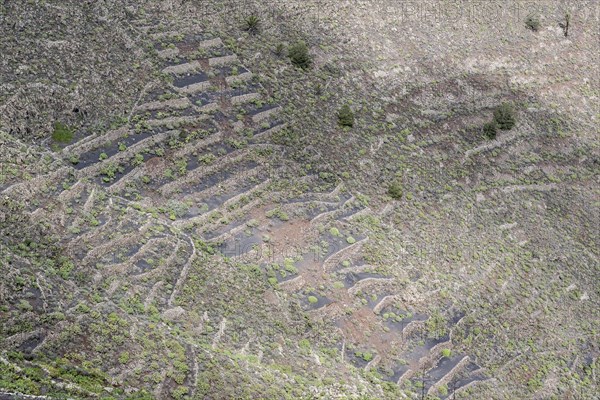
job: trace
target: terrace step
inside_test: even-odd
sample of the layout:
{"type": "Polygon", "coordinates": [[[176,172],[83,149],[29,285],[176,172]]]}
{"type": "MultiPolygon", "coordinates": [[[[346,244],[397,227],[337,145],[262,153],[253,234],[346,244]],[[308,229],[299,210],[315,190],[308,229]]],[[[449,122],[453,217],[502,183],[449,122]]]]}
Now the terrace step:
{"type": "Polygon", "coordinates": [[[208,212],[192,218],[184,220],[179,220],[174,222],[172,226],[179,227],[191,224],[193,225],[197,225],[203,222],[210,217],[211,214],[210,211],[217,211],[225,209],[245,196],[250,196],[253,194],[262,190],[272,182],[268,179],[258,185],[257,185],[246,191],[233,196],[218,206],[208,212]]]}
{"type": "Polygon", "coordinates": [[[179,130],[171,130],[147,136],[141,140],[136,142],[124,151],[118,152],[103,161],[94,161],[89,165],[79,170],[77,176],[80,178],[91,175],[94,175],[98,173],[102,167],[111,163],[117,163],[130,158],[140,149],[154,145],[155,145],[179,134],[179,130]]]}
{"type": "Polygon", "coordinates": [[[458,372],[450,382],[449,386],[449,390],[450,394],[459,393],[480,382],[485,381],[489,379],[485,374],[484,370],[477,365],[473,362],[469,362],[464,366],[463,370],[458,372]]]}
{"type": "Polygon", "coordinates": [[[190,241],[192,248],[192,252],[188,258],[186,263],[182,269],[167,303],[169,307],[172,306],[181,287],[186,279],[190,269],[193,261],[197,254],[197,251],[193,240],[190,241]]]}
{"type": "Polygon", "coordinates": [[[335,209],[330,211],[324,212],[318,215],[311,219],[311,224],[313,225],[317,223],[322,221],[327,218],[334,219],[338,219],[342,218],[344,214],[348,212],[348,208],[351,212],[355,207],[350,208],[352,203],[356,200],[354,196],[351,196],[342,203],[339,207],[335,209]]]}
{"type": "Polygon", "coordinates": [[[161,101],[161,100],[154,101],[147,103],[142,104],[136,107],[135,111],[147,111],[170,110],[180,110],[188,108],[192,106],[191,102],[186,96],[181,98],[176,98],[168,100],[161,101]]]}
{"type": "Polygon", "coordinates": [[[186,116],[173,117],[169,117],[161,119],[154,119],[146,121],[147,125],[151,127],[165,127],[173,129],[179,126],[184,125],[192,125],[209,119],[209,116],[202,114],[198,115],[186,116]]]}
{"type": "Polygon", "coordinates": [[[360,265],[352,266],[341,269],[335,271],[336,274],[342,276],[340,275],[355,274],[368,273],[377,269],[377,267],[373,265],[367,264],[362,264],[360,265]]]}
{"type": "Polygon", "coordinates": [[[394,278],[376,277],[370,277],[358,281],[352,287],[348,289],[348,293],[353,296],[359,292],[373,285],[377,285],[385,283],[389,283],[394,282],[394,278]]]}
{"type": "Polygon", "coordinates": [[[234,54],[235,55],[229,55],[218,57],[214,57],[209,59],[209,65],[212,67],[225,65],[234,63],[234,62],[238,61],[238,57],[234,54]]]}
{"type": "Polygon", "coordinates": [[[210,81],[206,80],[207,81],[203,81],[188,85],[189,86],[178,87],[174,86],[175,90],[182,94],[191,95],[199,93],[205,91],[210,88],[212,84],[210,81]]]}
{"type": "Polygon", "coordinates": [[[231,85],[236,82],[246,82],[250,80],[254,77],[253,73],[248,71],[238,75],[234,75],[228,76],[225,78],[225,82],[229,85],[231,85]]]}
{"type": "Polygon", "coordinates": [[[277,113],[281,111],[281,107],[276,107],[265,111],[260,112],[252,116],[252,119],[254,123],[258,123],[265,120],[266,119],[270,118],[272,115],[277,113]]]}
{"type": "Polygon", "coordinates": [[[372,368],[376,368],[378,365],[382,360],[382,359],[381,355],[378,354],[364,367],[365,371],[368,371],[372,369],[372,368]]]}
{"type": "Polygon", "coordinates": [[[63,167],[44,175],[37,176],[27,181],[16,183],[5,188],[1,193],[6,194],[13,194],[26,192],[28,198],[44,189],[44,182],[59,182],[70,175],[71,168],[67,167],[63,167]]]}
{"type": "MultiPolygon", "coordinates": [[[[174,262],[177,257],[182,246],[183,241],[178,239],[175,247],[163,264],[158,266],[158,268],[151,269],[150,271],[144,272],[140,274],[135,275],[133,279],[140,281],[144,281],[162,275],[166,269],[173,265],[174,262]]],[[[152,289],[156,287],[156,283],[152,289]]]]}
{"type": "Polygon", "coordinates": [[[438,393],[438,388],[449,383],[452,379],[469,361],[469,357],[464,355],[460,355],[453,357],[442,357],[438,362],[435,367],[429,370],[426,374],[431,380],[429,389],[426,388],[428,395],[433,395],[438,393]]]}
{"type": "Polygon", "coordinates": [[[379,314],[383,309],[399,299],[399,295],[388,295],[379,300],[380,301],[373,307],[373,311],[375,314],[379,314]]]}
{"type": "Polygon", "coordinates": [[[220,171],[231,164],[243,161],[251,155],[247,148],[234,151],[218,159],[213,164],[206,166],[199,166],[196,168],[188,171],[186,175],[173,182],[167,183],[160,188],[160,193],[164,196],[168,196],[181,189],[183,186],[192,184],[194,182],[199,182],[205,177],[220,171]]]}
{"type": "MultiPolygon", "coordinates": [[[[217,229],[216,234],[209,235],[208,240],[209,242],[214,243],[223,242],[231,239],[238,233],[243,230],[247,228],[246,224],[239,222],[234,222],[232,227],[231,224],[227,225],[222,229],[217,229]]],[[[256,198],[247,204],[235,210],[237,214],[244,213],[256,207],[264,201],[260,198],[256,198]]],[[[203,227],[205,228],[204,232],[208,232],[207,229],[213,228],[216,226],[222,226],[223,217],[211,225],[203,227]]]]}
{"type": "Polygon", "coordinates": [[[323,262],[323,269],[327,272],[331,272],[334,267],[338,264],[342,262],[342,258],[349,258],[349,255],[359,250],[370,238],[366,237],[337,251],[328,256],[323,262]]]}
{"type": "Polygon", "coordinates": [[[219,178],[224,178],[215,180],[210,186],[199,191],[195,191],[192,193],[183,197],[181,201],[185,202],[189,201],[200,204],[201,200],[216,196],[218,191],[222,191],[226,188],[237,186],[245,181],[252,179],[258,176],[260,172],[264,172],[264,168],[260,166],[257,166],[248,170],[244,170],[238,173],[226,173],[214,174],[219,178]]]}
{"type": "Polygon", "coordinates": [[[108,142],[111,142],[128,134],[134,134],[133,130],[131,130],[126,126],[109,131],[102,135],[96,136],[90,136],[90,140],[82,140],[70,146],[65,147],[61,152],[63,156],[75,155],[80,156],[94,149],[99,147],[108,142]]]}
{"type": "Polygon", "coordinates": [[[180,36],[182,33],[179,31],[167,31],[163,32],[158,32],[149,34],[150,38],[155,40],[167,38],[171,37],[180,36]]]}
{"type": "Polygon", "coordinates": [[[263,139],[268,137],[278,132],[283,129],[287,128],[287,124],[285,123],[283,124],[279,124],[272,127],[262,132],[256,134],[252,136],[252,141],[255,142],[259,139],[263,139]]]}
{"type": "Polygon", "coordinates": [[[238,95],[240,96],[235,96],[230,98],[230,101],[232,105],[237,105],[247,103],[261,97],[261,95],[257,93],[247,93],[249,94],[238,95]]]}
{"type": "Polygon", "coordinates": [[[106,267],[105,271],[111,274],[122,274],[136,266],[137,263],[149,255],[156,256],[158,255],[157,251],[163,252],[159,245],[164,243],[171,244],[170,238],[166,237],[155,237],[150,239],[145,243],[133,254],[128,256],[126,260],[120,263],[111,265],[106,267]]]}
{"type": "Polygon", "coordinates": [[[88,263],[90,259],[99,257],[105,254],[110,253],[117,242],[120,241],[125,244],[129,244],[138,240],[139,240],[139,236],[144,234],[151,228],[152,224],[151,222],[147,222],[138,229],[138,235],[123,235],[108,241],[90,250],[81,261],[83,264],[88,263]]]}
{"type": "Polygon", "coordinates": [[[223,45],[221,38],[213,38],[215,39],[210,39],[202,41],[197,43],[197,47],[207,49],[207,48],[224,46],[223,45]]]}
{"type": "Polygon", "coordinates": [[[158,57],[164,59],[170,59],[176,57],[180,53],[179,49],[176,47],[174,48],[168,48],[157,52],[158,57]]]}
{"type": "Polygon", "coordinates": [[[195,60],[186,63],[174,65],[163,68],[162,72],[167,74],[180,75],[201,70],[203,68],[199,60],[195,60]]]}

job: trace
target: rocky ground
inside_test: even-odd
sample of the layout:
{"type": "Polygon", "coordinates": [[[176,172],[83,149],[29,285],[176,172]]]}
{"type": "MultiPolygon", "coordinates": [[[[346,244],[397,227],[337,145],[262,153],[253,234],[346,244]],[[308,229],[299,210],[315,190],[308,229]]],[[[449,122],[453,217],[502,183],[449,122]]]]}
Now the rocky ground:
{"type": "Polygon", "coordinates": [[[54,2],[33,1],[26,4],[0,3],[2,34],[0,142],[1,266],[5,278],[0,281],[0,398],[133,398],[512,399],[594,399],[598,390],[599,266],[598,36],[599,12],[596,2],[429,2],[425,3],[292,1],[54,2]],[[482,130],[500,104],[508,102],[516,109],[516,125],[488,139],[482,130]],[[293,66],[284,50],[301,39],[307,43],[313,63],[306,71],[293,66]],[[336,113],[346,103],[355,115],[354,127],[339,127],[336,113]],[[244,29],[248,15],[259,17],[255,33],[244,29]],[[57,140],[60,126],[68,126],[68,140],[57,140]],[[402,188],[402,196],[389,197],[392,183],[402,188]],[[540,21],[537,31],[527,28],[528,16],[540,21]],[[570,29],[565,37],[564,17],[570,13],[570,29]]]}

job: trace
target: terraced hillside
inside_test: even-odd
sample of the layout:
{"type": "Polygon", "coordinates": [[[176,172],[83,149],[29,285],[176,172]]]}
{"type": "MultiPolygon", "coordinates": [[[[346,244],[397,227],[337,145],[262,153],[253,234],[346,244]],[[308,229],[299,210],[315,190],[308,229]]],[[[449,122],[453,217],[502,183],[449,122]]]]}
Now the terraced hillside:
{"type": "MultiPolygon", "coordinates": [[[[299,399],[594,399],[599,388],[597,375],[600,296],[597,283],[600,215],[597,117],[587,107],[597,102],[596,76],[572,79],[570,88],[589,102],[575,113],[562,92],[552,106],[544,89],[515,84],[515,69],[481,71],[457,65],[441,71],[431,50],[441,40],[433,34],[431,47],[400,47],[410,56],[401,69],[387,47],[392,33],[374,33],[361,17],[384,21],[369,1],[354,8],[348,4],[287,2],[267,5],[251,1],[242,9],[226,2],[141,2],[122,5],[109,1],[93,5],[76,2],[0,6],[4,16],[14,16],[30,44],[52,18],[43,53],[10,51],[2,68],[8,95],[0,97],[0,167],[0,266],[0,398],[200,399],[279,398],[299,399]],[[481,129],[500,104],[508,102],[516,109],[516,126],[487,139],[481,129]],[[292,65],[284,50],[301,39],[308,43],[313,64],[307,71],[292,65]],[[60,55],[76,66],[78,62],[66,49],[80,48],[82,70],[65,68],[48,64],[47,55],[60,55]],[[81,30],[86,17],[96,29],[74,42],[55,42],[64,34],[81,30]],[[356,116],[353,127],[339,127],[337,112],[348,103],[356,116]],[[31,59],[21,70],[27,85],[3,70],[31,59]],[[62,142],[54,134],[63,122],[73,129],[73,136],[62,142]],[[105,31],[112,32],[106,45],[94,42],[105,31]],[[54,79],[61,88],[52,94],[45,89],[54,79]],[[248,14],[258,17],[256,29],[249,27],[248,14]]],[[[485,21],[473,29],[486,40],[509,40],[518,52],[540,39],[539,57],[553,67],[545,51],[562,38],[550,26],[537,37],[492,38],[485,21]]],[[[574,14],[572,65],[579,66],[593,58],[588,51],[596,22],[574,14]]],[[[559,17],[548,11],[542,21],[559,17]]],[[[420,41],[424,32],[409,30],[420,41]]]]}

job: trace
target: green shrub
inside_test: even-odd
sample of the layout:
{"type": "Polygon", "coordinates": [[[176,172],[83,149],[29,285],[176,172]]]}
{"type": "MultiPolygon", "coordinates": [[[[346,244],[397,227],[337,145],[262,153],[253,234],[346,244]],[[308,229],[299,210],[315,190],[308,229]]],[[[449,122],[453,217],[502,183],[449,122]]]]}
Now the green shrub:
{"type": "Polygon", "coordinates": [[[339,110],[338,115],[338,124],[343,127],[353,127],[354,123],[354,115],[352,111],[348,105],[345,105],[339,110]]]}
{"type": "Polygon", "coordinates": [[[448,394],[448,388],[446,384],[443,384],[439,386],[438,389],[439,394],[443,396],[447,396],[448,394]]]}
{"type": "Polygon", "coordinates": [[[129,362],[130,356],[129,352],[125,351],[120,354],[118,359],[121,364],[125,364],[129,362]]]}
{"type": "Polygon", "coordinates": [[[388,191],[388,195],[394,199],[396,200],[400,200],[403,196],[403,189],[402,185],[399,181],[395,181],[389,186],[388,191]]]}
{"type": "Polygon", "coordinates": [[[367,362],[370,362],[373,358],[373,354],[370,352],[363,352],[362,355],[363,360],[367,362]]]}
{"type": "Polygon", "coordinates": [[[243,29],[246,31],[251,32],[249,33],[254,34],[258,33],[259,28],[260,24],[260,20],[258,16],[254,15],[250,15],[244,20],[244,24],[243,29]]]}
{"type": "Polygon", "coordinates": [[[497,124],[495,120],[492,121],[487,123],[483,125],[483,131],[486,137],[490,139],[495,139],[497,134],[497,124]]]}
{"type": "Polygon", "coordinates": [[[52,134],[52,138],[55,142],[64,143],[68,143],[72,141],[74,135],[72,130],[67,126],[57,121],[54,126],[54,130],[52,134]]]}
{"type": "Polygon", "coordinates": [[[530,29],[535,32],[539,31],[541,25],[538,17],[536,16],[528,16],[525,22],[526,26],[530,29]]]}
{"type": "Polygon", "coordinates": [[[314,296],[310,296],[309,295],[308,300],[310,304],[314,304],[318,302],[318,298],[314,296]]]}
{"type": "Polygon", "coordinates": [[[502,103],[494,112],[494,119],[499,129],[504,130],[509,130],[513,128],[516,122],[515,113],[513,107],[508,103],[502,103]]]}
{"type": "Polygon", "coordinates": [[[283,43],[279,43],[276,47],[275,49],[275,53],[277,56],[281,56],[284,55],[285,50],[285,46],[283,43]]]}
{"type": "Polygon", "coordinates": [[[172,397],[178,400],[178,399],[182,399],[187,395],[189,390],[187,387],[183,386],[179,386],[171,391],[171,393],[172,397]]]}
{"type": "Polygon", "coordinates": [[[288,48],[288,55],[293,65],[299,68],[304,69],[308,69],[312,64],[312,60],[308,52],[308,48],[305,42],[300,41],[288,48]]]}

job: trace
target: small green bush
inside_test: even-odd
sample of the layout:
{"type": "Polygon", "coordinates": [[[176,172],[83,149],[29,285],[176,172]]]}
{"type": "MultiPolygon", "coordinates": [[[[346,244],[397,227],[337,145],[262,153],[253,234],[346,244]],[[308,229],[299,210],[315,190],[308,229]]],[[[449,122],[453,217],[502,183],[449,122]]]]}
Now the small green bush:
{"type": "Polygon", "coordinates": [[[494,112],[494,119],[499,129],[504,130],[509,130],[513,128],[516,123],[515,113],[513,107],[508,103],[502,103],[494,112]]]}
{"type": "Polygon", "coordinates": [[[72,141],[74,133],[69,127],[57,121],[54,126],[54,130],[52,134],[52,138],[55,142],[64,143],[68,143],[72,141]]]}
{"type": "Polygon", "coordinates": [[[526,26],[530,29],[535,32],[539,31],[541,24],[538,17],[536,16],[528,16],[525,22],[526,26]]]}
{"type": "Polygon", "coordinates": [[[495,139],[497,134],[497,124],[495,120],[492,121],[487,123],[483,125],[483,131],[486,137],[490,139],[495,139]]]}
{"type": "Polygon", "coordinates": [[[338,115],[338,124],[343,127],[353,127],[354,123],[354,115],[352,111],[348,105],[345,105],[339,110],[338,115]]]}
{"type": "Polygon", "coordinates": [[[305,70],[309,68],[312,64],[312,60],[309,54],[307,45],[304,41],[300,41],[288,48],[288,55],[293,65],[297,67],[305,70]]]}
{"type": "Polygon", "coordinates": [[[314,296],[310,296],[309,295],[308,300],[310,304],[314,304],[318,302],[318,298],[314,296]]]}
{"type": "Polygon", "coordinates": [[[285,49],[285,45],[282,43],[278,43],[275,49],[275,53],[277,56],[281,56],[284,55],[285,49]]]}
{"type": "Polygon", "coordinates": [[[394,199],[396,200],[400,200],[403,196],[403,189],[402,185],[399,181],[395,181],[389,186],[388,191],[388,195],[394,199]]]}
{"type": "Polygon", "coordinates": [[[254,34],[258,33],[260,25],[260,20],[258,16],[254,15],[250,15],[244,20],[244,24],[243,29],[246,31],[251,32],[249,33],[254,34]]]}
{"type": "Polygon", "coordinates": [[[370,352],[363,352],[362,355],[363,360],[367,362],[370,362],[373,358],[373,354],[370,352]]]}
{"type": "Polygon", "coordinates": [[[125,364],[129,362],[130,356],[129,352],[125,351],[120,354],[118,359],[121,364],[125,364]]]}

